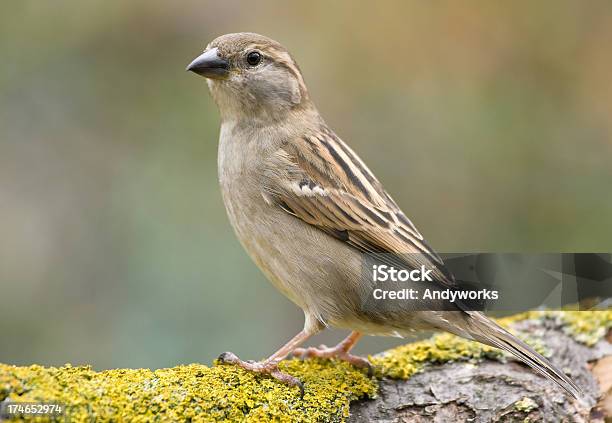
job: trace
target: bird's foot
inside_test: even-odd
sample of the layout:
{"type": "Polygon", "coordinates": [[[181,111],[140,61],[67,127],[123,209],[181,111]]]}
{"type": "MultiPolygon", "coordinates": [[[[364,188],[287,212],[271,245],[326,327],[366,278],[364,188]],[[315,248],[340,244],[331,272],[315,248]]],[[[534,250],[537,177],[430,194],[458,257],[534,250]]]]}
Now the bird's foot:
{"type": "Polygon", "coordinates": [[[297,357],[304,359],[314,357],[331,359],[332,357],[349,363],[356,367],[367,369],[369,378],[373,375],[373,369],[371,364],[368,359],[358,356],[350,354],[343,342],[333,347],[328,347],[325,345],[321,345],[317,348],[313,347],[305,348],[296,348],[292,354],[297,357]]]}
{"type": "Polygon", "coordinates": [[[299,379],[288,374],[281,372],[278,367],[279,361],[269,360],[265,360],[260,362],[250,361],[243,361],[234,354],[230,352],[224,352],[217,358],[221,364],[230,364],[238,366],[248,371],[269,376],[291,387],[297,386],[300,390],[301,396],[304,397],[304,385],[299,379]]]}

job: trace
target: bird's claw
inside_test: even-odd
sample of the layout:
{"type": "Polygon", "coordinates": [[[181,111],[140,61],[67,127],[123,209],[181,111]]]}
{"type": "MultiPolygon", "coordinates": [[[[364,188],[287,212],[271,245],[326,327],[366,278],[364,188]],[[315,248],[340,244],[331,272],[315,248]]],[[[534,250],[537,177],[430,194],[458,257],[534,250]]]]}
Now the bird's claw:
{"type": "Polygon", "coordinates": [[[351,354],[345,350],[341,346],[331,347],[327,347],[324,345],[320,345],[319,347],[297,348],[293,351],[293,355],[302,359],[316,357],[330,359],[335,358],[347,362],[356,367],[368,369],[367,370],[368,377],[372,377],[374,373],[373,368],[368,359],[351,354]]]}
{"type": "Polygon", "coordinates": [[[297,378],[285,373],[281,372],[278,367],[278,361],[268,361],[268,360],[257,362],[251,360],[247,361],[243,361],[234,354],[230,352],[225,352],[219,355],[218,360],[219,364],[224,364],[235,365],[252,372],[269,376],[291,387],[297,386],[300,390],[300,395],[302,399],[305,393],[304,384],[297,378]]]}

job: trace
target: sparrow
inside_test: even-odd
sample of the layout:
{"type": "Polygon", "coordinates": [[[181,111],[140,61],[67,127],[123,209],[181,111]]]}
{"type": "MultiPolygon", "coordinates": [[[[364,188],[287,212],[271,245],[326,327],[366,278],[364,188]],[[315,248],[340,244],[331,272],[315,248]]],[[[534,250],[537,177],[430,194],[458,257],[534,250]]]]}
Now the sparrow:
{"type": "Polygon", "coordinates": [[[300,380],[279,370],[278,363],[289,356],[336,358],[360,367],[371,369],[367,359],[351,354],[351,349],[363,335],[406,336],[417,330],[441,330],[507,351],[542,375],[555,382],[574,398],[582,396],[579,387],[560,370],[526,344],[480,312],[471,310],[454,303],[443,307],[434,302],[416,307],[409,302],[364,301],[372,292],[371,282],[363,277],[363,264],[369,254],[411,269],[428,265],[438,286],[453,289],[456,284],[443,262],[357,154],[328,127],[312,101],[297,63],[281,44],[264,36],[247,32],[223,35],[213,40],[186,69],[206,78],[209,90],[219,110],[221,120],[218,150],[218,177],[227,214],[239,240],[252,259],[276,288],[304,311],[304,328],[270,357],[260,362],[244,361],[229,351],[218,357],[222,363],[236,365],[253,372],[268,375],[288,385],[299,387],[303,396],[304,386],[300,380]],[[352,332],[335,347],[300,348],[306,340],[327,327],[348,329],[352,332]]]}

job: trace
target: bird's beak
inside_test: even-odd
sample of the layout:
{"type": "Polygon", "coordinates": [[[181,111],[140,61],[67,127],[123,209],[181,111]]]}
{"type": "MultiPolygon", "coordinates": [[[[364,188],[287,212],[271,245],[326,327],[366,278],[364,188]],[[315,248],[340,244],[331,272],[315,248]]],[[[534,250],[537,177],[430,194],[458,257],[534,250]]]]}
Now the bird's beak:
{"type": "Polygon", "coordinates": [[[213,48],[206,51],[196,58],[187,66],[186,70],[191,71],[207,78],[218,79],[223,79],[227,77],[229,73],[229,62],[225,59],[219,57],[217,48],[213,48]]]}

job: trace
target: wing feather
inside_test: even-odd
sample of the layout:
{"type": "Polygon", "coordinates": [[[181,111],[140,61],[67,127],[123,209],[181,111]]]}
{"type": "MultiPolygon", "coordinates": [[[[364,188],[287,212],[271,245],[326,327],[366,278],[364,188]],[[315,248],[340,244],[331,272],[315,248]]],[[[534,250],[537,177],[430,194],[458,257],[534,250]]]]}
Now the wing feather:
{"type": "Polygon", "coordinates": [[[282,147],[271,158],[264,183],[266,196],[275,200],[284,211],[316,227],[362,252],[387,256],[384,260],[412,268],[425,264],[436,269],[436,278],[445,285],[455,285],[453,277],[447,272],[441,259],[427,244],[412,222],[406,217],[372,173],[351,149],[326,127],[316,134],[293,140],[282,147]]]}

